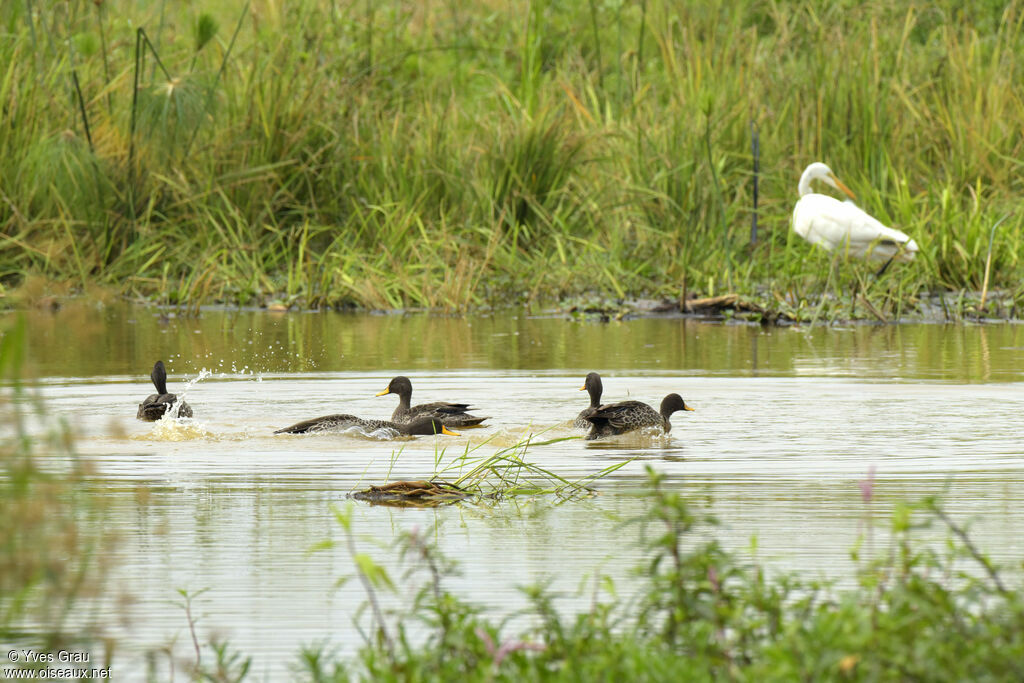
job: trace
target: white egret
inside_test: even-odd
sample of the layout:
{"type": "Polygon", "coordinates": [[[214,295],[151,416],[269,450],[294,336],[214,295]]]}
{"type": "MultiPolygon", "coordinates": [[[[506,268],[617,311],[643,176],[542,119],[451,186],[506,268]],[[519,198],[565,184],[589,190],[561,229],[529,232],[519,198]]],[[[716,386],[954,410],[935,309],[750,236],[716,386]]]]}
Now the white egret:
{"type": "Polygon", "coordinates": [[[809,165],[802,174],[798,188],[800,197],[794,209],[792,223],[794,231],[810,243],[818,245],[830,251],[840,249],[850,255],[865,258],[870,258],[886,262],[879,274],[894,260],[908,262],[913,260],[918,249],[916,242],[903,232],[886,226],[858,207],[851,200],[842,202],[832,197],[812,192],[811,181],[820,180],[854,199],[854,195],[836,176],[825,163],[816,162],[809,165]]]}

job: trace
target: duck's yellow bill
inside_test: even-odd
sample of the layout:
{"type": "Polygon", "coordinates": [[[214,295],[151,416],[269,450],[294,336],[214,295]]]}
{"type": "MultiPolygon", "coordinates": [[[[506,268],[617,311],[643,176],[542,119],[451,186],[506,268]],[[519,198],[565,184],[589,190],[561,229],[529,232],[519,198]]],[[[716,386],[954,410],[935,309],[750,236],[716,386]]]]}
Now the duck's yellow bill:
{"type": "Polygon", "coordinates": [[[683,410],[688,411],[695,411],[695,409],[689,406],[684,404],[683,409],[683,410]]]}
{"type": "Polygon", "coordinates": [[[853,194],[851,190],[834,175],[831,175],[831,179],[836,183],[837,187],[852,199],[856,199],[855,195],[853,194]]]}
{"type": "Polygon", "coordinates": [[[386,389],[374,395],[378,397],[385,395],[390,393],[390,389],[386,387],[386,389]]]}
{"type": "Polygon", "coordinates": [[[583,391],[587,389],[587,388],[585,385],[579,388],[580,391],[583,391]]]}
{"type": "Polygon", "coordinates": [[[461,434],[450,430],[445,426],[443,425],[442,424],[441,433],[444,434],[452,436],[461,436],[461,434]]]}

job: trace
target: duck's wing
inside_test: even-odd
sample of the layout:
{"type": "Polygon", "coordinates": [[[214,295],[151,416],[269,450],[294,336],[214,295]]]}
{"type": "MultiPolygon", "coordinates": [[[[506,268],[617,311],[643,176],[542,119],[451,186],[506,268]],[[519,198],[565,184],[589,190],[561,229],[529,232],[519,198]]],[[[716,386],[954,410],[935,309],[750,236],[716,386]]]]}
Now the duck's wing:
{"type": "Polygon", "coordinates": [[[147,421],[155,421],[161,418],[168,407],[168,404],[159,402],[161,394],[152,394],[147,397],[139,404],[137,414],[137,419],[147,421]]]}
{"type": "Polygon", "coordinates": [[[442,402],[434,402],[416,405],[410,408],[409,415],[416,417],[427,417],[433,415],[452,415],[463,414],[472,409],[469,404],[442,402]]]}
{"type": "Polygon", "coordinates": [[[463,413],[449,416],[443,416],[440,421],[447,427],[452,428],[462,428],[478,426],[484,421],[490,418],[487,416],[475,416],[463,413]]]}
{"type": "Polygon", "coordinates": [[[619,403],[604,405],[594,410],[586,419],[596,426],[600,423],[604,423],[619,432],[631,430],[650,425],[660,425],[662,421],[660,414],[648,405],[638,401],[624,401],[619,403]]]}
{"type": "Polygon", "coordinates": [[[425,418],[432,418],[442,422],[447,426],[453,428],[475,426],[489,418],[472,415],[467,412],[473,408],[469,404],[440,402],[434,402],[412,406],[407,412],[403,412],[399,409],[392,415],[392,420],[397,423],[406,423],[425,418]]]}

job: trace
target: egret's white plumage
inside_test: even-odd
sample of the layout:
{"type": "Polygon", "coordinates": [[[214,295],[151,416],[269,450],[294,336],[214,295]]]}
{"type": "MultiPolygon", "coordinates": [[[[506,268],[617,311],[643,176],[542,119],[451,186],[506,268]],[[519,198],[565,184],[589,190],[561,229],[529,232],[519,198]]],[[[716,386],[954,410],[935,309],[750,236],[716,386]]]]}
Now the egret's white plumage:
{"type": "Polygon", "coordinates": [[[858,207],[851,201],[842,202],[832,197],[811,192],[811,181],[820,180],[854,199],[853,193],[840,181],[825,163],[815,162],[808,166],[802,174],[798,187],[800,197],[794,209],[792,222],[794,231],[806,240],[831,251],[839,249],[852,256],[887,261],[893,259],[907,262],[912,261],[918,249],[917,244],[903,232],[886,226],[858,207]]]}

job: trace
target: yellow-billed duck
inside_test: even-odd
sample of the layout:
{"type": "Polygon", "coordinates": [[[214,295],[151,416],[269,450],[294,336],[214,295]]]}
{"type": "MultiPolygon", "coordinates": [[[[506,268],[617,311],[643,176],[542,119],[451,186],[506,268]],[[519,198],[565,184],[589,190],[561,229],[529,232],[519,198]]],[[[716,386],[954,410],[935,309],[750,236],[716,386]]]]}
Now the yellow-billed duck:
{"type": "Polygon", "coordinates": [[[398,376],[393,378],[386,389],[375,395],[381,396],[391,393],[399,395],[399,404],[392,416],[392,422],[402,424],[424,417],[429,417],[439,420],[446,426],[452,428],[463,428],[476,426],[488,418],[470,415],[467,411],[471,409],[469,404],[438,402],[410,406],[411,400],[412,387],[411,382],[407,377],[398,376]]]}
{"type": "Polygon", "coordinates": [[[333,432],[342,431],[354,427],[369,431],[387,428],[392,429],[404,435],[421,435],[444,434],[454,436],[460,435],[450,430],[440,421],[430,417],[422,417],[406,423],[397,423],[392,421],[365,419],[347,414],[334,414],[303,421],[275,431],[274,434],[285,433],[299,434],[313,432],[333,432]]]}
{"type": "Polygon", "coordinates": [[[155,364],[150,376],[157,392],[147,397],[138,407],[137,419],[147,421],[156,421],[162,418],[169,409],[176,409],[176,417],[193,417],[193,411],[184,401],[178,401],[177,396],[167,392],[166,383],[166,371],[163,362],[159,360],[155,364]]]}
{"type": "Polygon", "coordinates": [[[691,407],[687,406],[679,394],[673,393],[666,396],[661,403],[660,411],[655,411],[650,405],[637,401],[627,401],[601,406],[584,417],[592,426],[586,440],[621,434],[646,427],[662,427],[667,435],[671,430],[670,416],[678,410],[693,411],[691,407]]]}
{"type": "Polygon", "coordinates": [[[600,401],[603,390],[602,380],[599,374],[595,372],[591,372],[586,376],[584,386],[580,388],[580,391],[587,390],[590,397],[590,403],[589,407],[581,411],[573,423],[573,427],[579,429],[590,429],[591,423],[585,418],[600,407],[600,401]]]}

